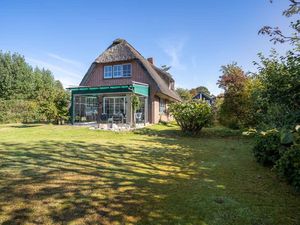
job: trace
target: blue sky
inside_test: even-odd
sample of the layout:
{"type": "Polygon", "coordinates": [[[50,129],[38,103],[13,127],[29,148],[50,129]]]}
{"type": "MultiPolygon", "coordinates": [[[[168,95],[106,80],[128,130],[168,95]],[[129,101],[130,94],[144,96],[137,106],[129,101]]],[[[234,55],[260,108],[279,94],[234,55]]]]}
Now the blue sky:
{"type": "Polygon", "coordinates": [[[121,1],[85,1],[39,0],[25,1],[1,0],[0,5],[0,49],[4,51],[17,52],[25,56],[26,60],[32,65],[50,69],[56,78],[62,81],[65,86],[78,85],[93,60],[116,38],[124,38],[130,43],[145,57],[153,57],[156,65],[160,66],[165,64],[173,66],[170,71],[176,80],[176,86],[190,88],[202,85],[207,86],[213,94],[221,93],[216,84],[219,75],[221,66],[235,61],[247,71],[255,71],[252,61],[257,60],[257,52],[268,54],[270,49],[274,47],[283,54],[288,48],[284,45],[274,45],[268,41],[267,37],[257,35],[258,30],[264,25],[280,26],[284,30],[288,30],[288,20],[281,15],[283,9],[287,8],[288,0],[277,0],[271,5],[268,0],[252,0],[244,1],[238,0],[194,1],[190,0],[150,1],[133,0],[121,1]]]}

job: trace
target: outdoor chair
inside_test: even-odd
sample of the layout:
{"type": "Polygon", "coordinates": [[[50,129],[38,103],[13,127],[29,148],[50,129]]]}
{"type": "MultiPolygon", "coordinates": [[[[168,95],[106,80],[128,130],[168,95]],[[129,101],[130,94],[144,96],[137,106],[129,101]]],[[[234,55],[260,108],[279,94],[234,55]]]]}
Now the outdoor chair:
{"type": "Polygon", "coordinates": [[[142,113],[138,112],[140,113],[136,113],[135,116],[136,122],[138,123],[142,122],[142,113]]]}

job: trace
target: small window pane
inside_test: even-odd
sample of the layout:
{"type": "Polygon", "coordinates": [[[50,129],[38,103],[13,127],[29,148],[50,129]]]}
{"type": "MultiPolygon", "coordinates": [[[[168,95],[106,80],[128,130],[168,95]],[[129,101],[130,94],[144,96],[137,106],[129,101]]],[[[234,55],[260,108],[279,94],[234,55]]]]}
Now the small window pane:
{"type": "Polygon", "coordinates": [[[104,78],[112,78],[112,66],[104,66],[104,78]]]}
{"type": "Polygon", "coordinates": [[[118,77],[122,77],[122,69],[123,69],[121,65],[116,65],[114,66],[113,67],[113,77],[118,78],[118,77]]]}
{"type": "Polygon", "coordinates": [[[123,77],[130,77],[131,75],[131,64],[127,64],[123,65],[123,77]]]}
{"type": "Polygon", "coordinates": [[[160,97],[159,106],[159,112],[162,114],[164,114],[166,110],[166,103],[165,99],[161,99],[160,97]]]}

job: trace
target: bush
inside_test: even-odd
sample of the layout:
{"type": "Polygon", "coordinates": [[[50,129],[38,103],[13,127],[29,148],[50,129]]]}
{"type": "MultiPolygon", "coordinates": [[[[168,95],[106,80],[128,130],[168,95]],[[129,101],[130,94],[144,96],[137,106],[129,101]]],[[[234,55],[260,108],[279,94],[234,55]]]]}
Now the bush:
{"type": "Polygon", "coordinates": [[[279,176],[286,179],[292,186],[294,186],[297,191],[300,191],[300,145],[294,145],[284,152],[282,156],[277,162],[275,166],[275,169],[279,176]]]}
{"type": "Polygon", "coordinates": [[[0,100],[0,123],[7,123],[22,122],[26,123],[30,122],[34,122],[40,120],[40,116],[38,112],[38,108],[37,103],[33,101],[19,100],[0,100]]]}
{"type": "Polygon", "coordinates": [[[266,166],[271,166],[275,164],[280,157],[280,153],[284,148],[285,147],[281,145],[280,140],[280,133],[275,129],[271,130],[266,131],[268,132],[262,132],[256,136],[256,142],[254,146],[253,151],[255,157],[257,161],[258,162],[266,166]]]}
{"type": "Polygon", "coordinates": [[[206,126],[210,124],[213,116],[211,107],[206,102],[200,101],[190,101],[188,102],[178,103],[174,103],[170,105],[169,110],[170,112],[174,117],[176,121],[181,128],[184,133],[188,133],[193,135],[197,135],[201,130],[204,126],[206,126]]]}

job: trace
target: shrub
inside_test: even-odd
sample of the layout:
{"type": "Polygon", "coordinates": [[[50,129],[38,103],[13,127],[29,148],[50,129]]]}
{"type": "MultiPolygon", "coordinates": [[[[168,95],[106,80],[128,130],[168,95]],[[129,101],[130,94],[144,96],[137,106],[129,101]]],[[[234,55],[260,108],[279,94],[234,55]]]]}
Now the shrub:
{"type": "Polygon", "coordinates": [[[297,191],[300,191],[300,145],[294,145],[284,152],[282,156],[277,162],[275,166],[275,169],[279,176],[286,179],[292,186],[294,186],[297,191]]]}
{"type": "Polygon", "coordinates": [[[37,103],[33,101],[19,100],[0,100],[0,123],[20,122],[24,122],[26,123],[30,122],[34,122],[40,119],[40,114],[39,116],[38,110],[37,103]]]}
{"type": "Polygon", "coordinates": [[[253,152],[257,162],[262,163],[260,164],[271,166],[275,164],[276,162],[280,157],[280,153],[281,151],[284,147],[281,145],[280,140],[280,133],[275,129],[271,130],[266,131],[268,132],[262,132],[257,135],[256,136],[256,142],[253,149],[253,152]]]}
{"type": "Polygon", "coordinates": [[[174,117],[176,121],[181,128],[184,133],[188,133],[194,135],[198,134],[204,126],[206,126],[210,124],[213,116],[211,108],[208,104],[208,103],[201,101],[190,101],[188,102],[178,103],[174,103],[170,105],[169,110],[170,112],[174,117]]]}

